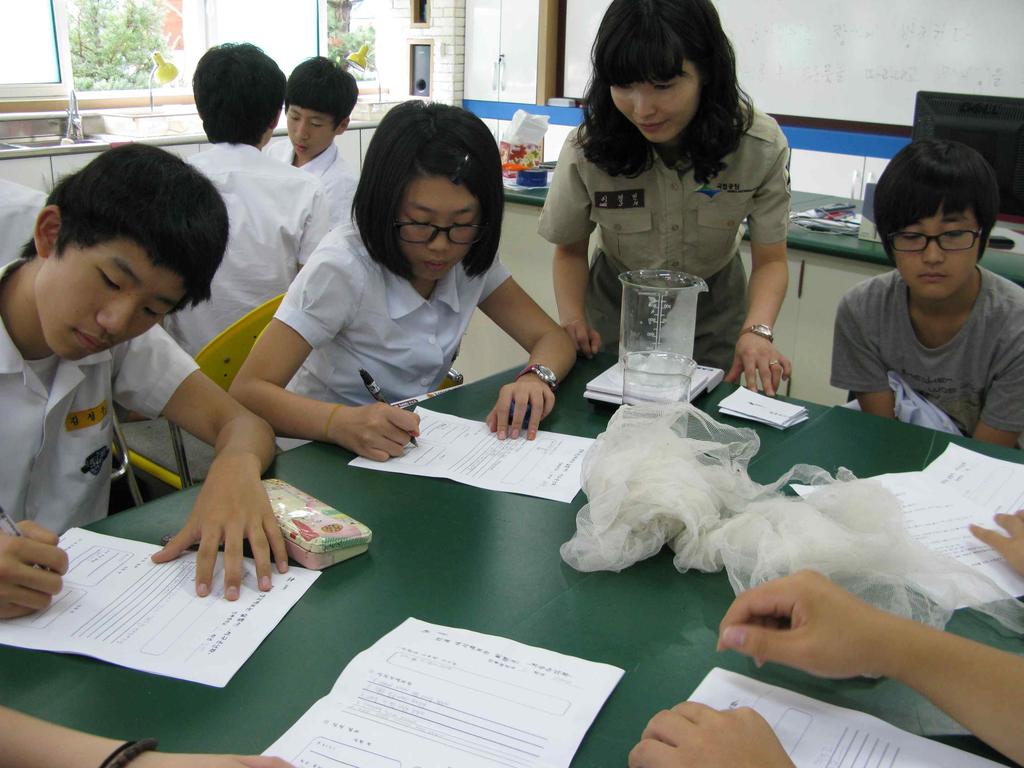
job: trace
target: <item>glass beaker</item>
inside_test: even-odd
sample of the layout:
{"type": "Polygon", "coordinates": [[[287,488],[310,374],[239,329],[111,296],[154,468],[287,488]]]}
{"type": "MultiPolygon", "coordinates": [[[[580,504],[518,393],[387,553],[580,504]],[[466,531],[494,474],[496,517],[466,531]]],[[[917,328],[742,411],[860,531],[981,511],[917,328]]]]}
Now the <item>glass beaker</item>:
{"type": "Polygon", "coordinates": [[[642,269],[625,272],[618,276],[622,286],[622,297],[620,323],[619,362],[624,365],[627,354],[660,351],[692,358],[693,352],[698,295],[709,290],[704,280],[691,274],[667,270],[642,269]]]}

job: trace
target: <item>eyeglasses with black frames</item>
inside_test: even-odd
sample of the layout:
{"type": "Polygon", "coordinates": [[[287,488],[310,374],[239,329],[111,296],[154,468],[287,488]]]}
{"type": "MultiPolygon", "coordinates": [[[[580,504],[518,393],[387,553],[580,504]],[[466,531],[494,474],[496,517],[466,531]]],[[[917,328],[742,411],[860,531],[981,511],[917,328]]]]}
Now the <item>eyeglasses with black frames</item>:
{"type": "Polygon", "coordinates": [[[456,224],[446,227],[440,227],[432,224],[409,221],[395,221],[394,226],[397,230],[399,239],[407,243],[427,244],[433,241],[442,231],[446,235],[450,243],[462,245],[474,244],[482,239],[486,229],[486,225],[464,224],[456,224]]]}
{"type": "Polygon", "coordinates": [[[920,252],[925,251],[931,241],[935,240],[942,251],[958,251],[970,249],[977,241],[981,233],[980,230],[950,230],[934,235],[928,235],[921,233],[906,231],[895,232],[889,235],[888,240],[893,250],[899,252],[920,252]]]}

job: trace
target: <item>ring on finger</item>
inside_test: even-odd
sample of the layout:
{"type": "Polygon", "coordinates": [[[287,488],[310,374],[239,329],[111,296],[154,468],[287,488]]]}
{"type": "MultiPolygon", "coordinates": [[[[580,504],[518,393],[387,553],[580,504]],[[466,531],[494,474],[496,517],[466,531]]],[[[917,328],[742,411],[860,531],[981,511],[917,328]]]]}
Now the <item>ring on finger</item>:
{"type": "Polygon", "coordinates": [[[776,359],[774,360],[770,360],[768,363],[769,366],[780,365],[782,365],[781,364],[780,360],[776,359]]]}

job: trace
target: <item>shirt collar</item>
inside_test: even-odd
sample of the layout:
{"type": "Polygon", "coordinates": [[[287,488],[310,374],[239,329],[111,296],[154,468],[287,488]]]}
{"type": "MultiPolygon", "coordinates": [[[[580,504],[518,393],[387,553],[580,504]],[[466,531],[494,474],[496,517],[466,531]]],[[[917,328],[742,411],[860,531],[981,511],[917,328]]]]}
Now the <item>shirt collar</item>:
{"type": "MultiPolygon", "coordinates": [[[[300,168],[319,177],[324,175],[334,163],[338,154],[338,150],[336,145],[332,143],[329,147],[325,149],[322,153],[300,168]]],[[[294,150],[291,157],[294,162],[294,150]]]]}
{"type": "Polygon", "coordinates": [[[457,314],[460,310],[460,304],[457,287],[456,269],[460,269],[462,265],[455,265],[436,285],[429,301],[421,296],[407,279],[400,277],[383,267],[386,297],[388,313],[393,321],[411,314],[425,304],[436,302],[440,302],[448,306],[457,314]]]}

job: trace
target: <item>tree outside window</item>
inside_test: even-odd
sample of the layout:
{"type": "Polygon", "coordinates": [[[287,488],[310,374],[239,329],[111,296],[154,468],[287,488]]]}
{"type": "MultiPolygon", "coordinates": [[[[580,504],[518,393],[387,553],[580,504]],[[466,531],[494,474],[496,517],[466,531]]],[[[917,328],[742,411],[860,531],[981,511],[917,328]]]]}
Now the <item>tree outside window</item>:
{"type": "Polygon", "coordinates": [[[344,64],[348,55],[359,50],[363,44],[369,45],[369,50],[367,71],[360,72],[353,68],[349,70],[357,80],[377,80],[375,57],[375,29],[372,23],[376,13],[375,0],[326,0],[328,15],[328,57],[334,61],[344,64]]]}

